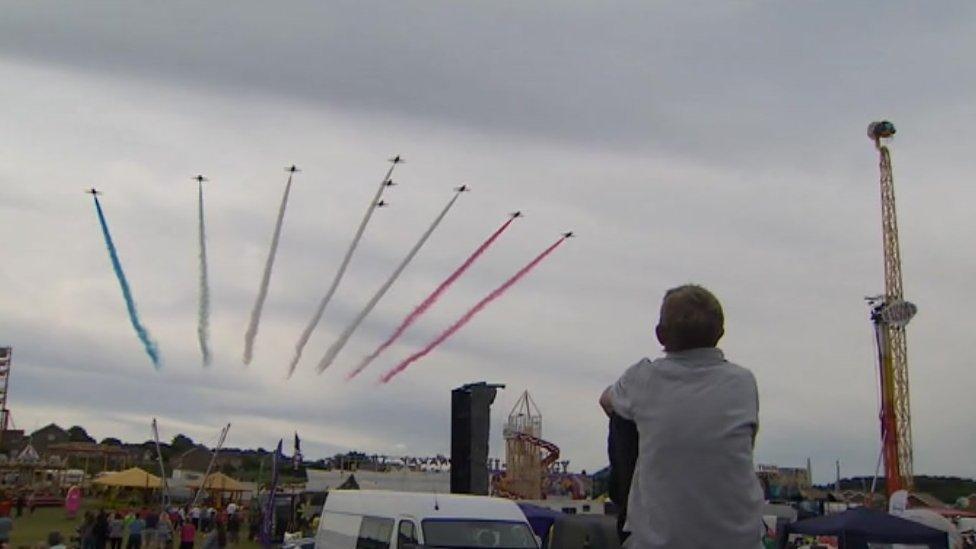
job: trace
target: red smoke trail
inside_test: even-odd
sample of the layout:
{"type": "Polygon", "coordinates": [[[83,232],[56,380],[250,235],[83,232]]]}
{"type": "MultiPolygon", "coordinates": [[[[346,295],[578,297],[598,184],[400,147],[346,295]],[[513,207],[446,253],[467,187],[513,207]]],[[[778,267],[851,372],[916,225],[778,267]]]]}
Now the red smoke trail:
{"type": "Polygon", "coordinates": [[[502,295],[511,287],[531,271],[566,240],[565,236],[558,240],[510,278],[480,301],[451,326],[421,350],[415,353],[381,376],[380,381],[386,383],[395,376],[405,370],[409,365],[425,356],[458,331],[489,304],[502,295]]]}
{"type": "Polygon", "coordinates": [[[425,299],[405,318],[388,339],[384,342],[371,354],[362,360],[358,366],[346,376],[347,381],[354,378],[394,342],[421,316],[434,304],[438,301],[442,294],[471,267],[474,263],[501,235],[511,225],[515,218],[511,217],[484,242],[453,272],[425,299]]]}

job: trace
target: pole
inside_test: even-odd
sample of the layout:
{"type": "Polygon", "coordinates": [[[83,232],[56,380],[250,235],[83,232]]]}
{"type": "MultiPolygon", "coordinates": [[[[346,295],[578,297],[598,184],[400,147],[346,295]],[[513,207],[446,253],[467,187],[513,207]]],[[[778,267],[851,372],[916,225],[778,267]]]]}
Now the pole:
{"type": "Polygon", "coordinates": [[[164,510],[169,505],[170,497],[166,471],[160,445],[158,427],[156,418],[153,418],[151,426],[154,441],[158,459],[162,482],[162,499],[161,503],[164,510]]]}
{"type": "Polygon", "coordinates": [[[262,522],[260,534],[260,541],[263,548],[268,549],[272,548],[272,541],[275,535],[276,508],[275,503],[278,485],[278,462],[282,452],[282,442],[280,439],[272,458],[271,478],[267,496],[267,500],[262,517],[262,522]]]}
{"type": "Polygon", "coordinates": [[[191,503],[191,508],[196,506],[203,491],[215,464],[219,452],[223,445],[230,428],[232,424],[228,423],[221,431],[218,441],[213,453],[205,475],[191,503]]]}
{"type": "Polygon", "coordinates": [[[839,492],[840,490],[840,461],[836,459],[835,465],[836,463],[836,474],[835,487],[835,491],[839,492]]]}

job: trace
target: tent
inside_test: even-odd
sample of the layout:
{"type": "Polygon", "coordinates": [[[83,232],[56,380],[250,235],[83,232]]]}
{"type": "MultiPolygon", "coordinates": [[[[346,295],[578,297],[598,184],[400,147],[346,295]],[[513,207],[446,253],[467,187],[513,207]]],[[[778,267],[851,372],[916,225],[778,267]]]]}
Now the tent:
{"type": "Polygon", "coordinates": [[[561,512],[554,511],[547,508],[527,503],[519,503],[518,505],[528,521],[533,531],[542,541],[544,547],[548,539],[552,525],[562,516],[561,512]]]}
{"type": "Polygon", "coordinates": [[[780,546],[784,548],[791,534],[837,536],[840,549],[867,549],[869,543],[906,544],[923,545],[933,549],[948,549],[948,540],[944,532],[879,511],[866,508],[856,508],[838,514],[808,519],[788,525],[784,528],[784,535],[780,540],[780,546]]]}
{"type": "Polygon", "coordinates": [[[938,513],[936,509],[927,509],[918,508],[914,509],[906,509],[893,515],[945,532],[948,536],[950,541],[950,547],[962,547],[962,539],[958,530],[952,521],[938,513]]]}
{"type": "Polygon", "coordinates": [[[213,492],[246,492],[250,489],[240,482],[220,472],[209,475],[204,481],[194,481],[187,483],[190,488],[198,488],[202,485],[205,490],[213,492]]]}
{"type": "Polygon", "coordinates": [[[554,523],[545,548],[550,549],[573,549],[584,548],[617,549],[621,548],[616,528],[616,518],[608,515],[579,514],[575,515],[563,514],[554,523]]]}
{"type": "Polygon", "coordinates": [[[356,479],[354,474],[352,474],[336,489],[343,490],[356,490],[360,489],[360,486],[356,479]]]}
{"type": "Polygon", "coordinates": [[[109,473],[92,481],[95,484],[112,487],[138,488],[147,489],[157,489],[162,486],[162,482],[160,478],[145,471],[137,467],[118,472],[109,473]]]}

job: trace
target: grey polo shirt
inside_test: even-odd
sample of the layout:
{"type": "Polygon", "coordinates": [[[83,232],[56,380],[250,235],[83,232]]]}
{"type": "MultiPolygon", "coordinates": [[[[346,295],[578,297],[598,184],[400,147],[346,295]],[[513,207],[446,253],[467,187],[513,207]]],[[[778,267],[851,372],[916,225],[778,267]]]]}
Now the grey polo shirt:
{"type": "Polygon", "coordinates": [[[754,549],[761,546],[763,494],[754,470],[753,457],[753,437],[758,427],[758,393],[755,378],[749,370],[728,362],[718,348],[701,348],[668,354],[654,361],[644,359],[628,369],[610,391],[614,412],[636,422],[639,434],[638,458],[628,502],[627,530],[632,533],[625,546],[629,549],[688,548],[754,549]]]}

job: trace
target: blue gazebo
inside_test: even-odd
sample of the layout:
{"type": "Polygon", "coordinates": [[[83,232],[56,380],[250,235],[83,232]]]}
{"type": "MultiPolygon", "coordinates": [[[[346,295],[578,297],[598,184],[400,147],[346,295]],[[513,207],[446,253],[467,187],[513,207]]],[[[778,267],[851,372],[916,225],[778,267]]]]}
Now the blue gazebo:
{"type": "Polygon", "coordinates": [[[838,540],[840,549],[867,549],[869,543],[924,545],[932,549],[948,549],[948,540],[945,532],[880,511],[864,508],[856,508],[837,514],[813,518],[796,522],[786,526],[779,547],[785,547],[790,534],[835,536],[838,540]]]}

